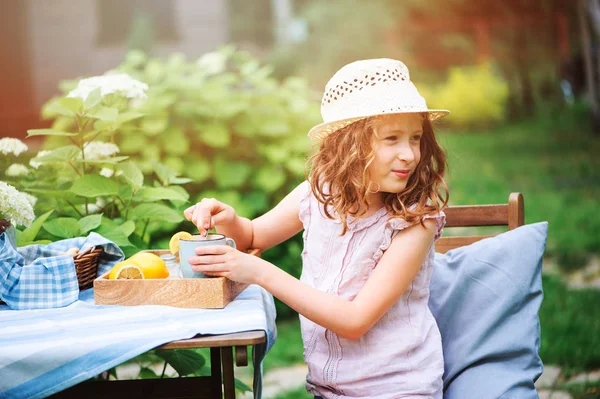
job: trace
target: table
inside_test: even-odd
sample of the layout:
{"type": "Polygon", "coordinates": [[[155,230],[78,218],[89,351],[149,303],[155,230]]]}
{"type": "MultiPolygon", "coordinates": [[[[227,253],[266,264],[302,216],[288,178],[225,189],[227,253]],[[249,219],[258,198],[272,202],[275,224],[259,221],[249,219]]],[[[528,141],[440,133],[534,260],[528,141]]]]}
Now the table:
{"type": "Polygon", "coordinates": [[[77,397],[95,399],[110,397],[111,399],[177,398],[221,398],[224,390],[224,399],[235,399],[235,383],[233,361],[233,350],[235,350],[235,362],[238,367],[248,366],[248,355],[247,346],[254,346],[266,342],[266,333],[260,330],[246,332],[196,337],[191,339],[174,341],[160,346],[155,349],[179,349],[210,348],[211,376],[203,377],[193,377],[137,380],[93,381],[85,382],[51,396],[52,399],[65,399],[77,397]]]}
{"type": "MultiPolygon", "coordinates": [[[[138,397],[220,397],[220,380],[225,383],[226,398],[234,397],[233,380],[233,366],[234,352],[239,366],[248,363],[246,346],[253,346],[254,384],[255,397],[260,397],[262,390],[261,364],[264,357],[276,339],[275,308],[272,296],[259,286],[251,285],[224,309],[187,309],[162,306],[98,306],[93,304],[93,289],[82,292],[78,301],[64,308],[22,311],[9,310],[6,305],[0,307],[0,399],[31,399],[44,398],[64,391],[72,393],[67,397],[88,397],[87,394],[76,394],[77,390],[100,391],[106,389],[110,392],[119,391],[130,392],[120,397],[134,398],[137,391],[156,387],[155,396],[143,395],[138,397]],[[211,376],[175,379],[121,381],[87,382],[90,378],[152,349],[193,348],[211,348],[211,376]],[[185,392],[177,396],[180,389],[185,392]]],[[[103,397],[114,397],[112,393],[103,397]]]]}

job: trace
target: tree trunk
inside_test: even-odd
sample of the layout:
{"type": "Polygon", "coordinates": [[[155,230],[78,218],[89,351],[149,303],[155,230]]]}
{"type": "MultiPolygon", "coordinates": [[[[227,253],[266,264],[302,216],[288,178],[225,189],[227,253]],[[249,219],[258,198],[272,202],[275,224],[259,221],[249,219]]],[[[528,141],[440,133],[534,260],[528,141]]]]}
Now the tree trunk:
{"type": "Polygon", "coordinates": [[[597,94],[597,83],[598,79],[596,74],[598,66],[594,67],[594,58],[592,54],[592,39],[590,31],[590,19],[597,27],[600,33],[600,12],[596,13],[598,7],[597,0],[579,0],[579,5],[578,10],[581,33],[585,70],[587,90],[587,94],[591,105],[594,130],[596,132],[600,132],[600,111],[597,94]]]}

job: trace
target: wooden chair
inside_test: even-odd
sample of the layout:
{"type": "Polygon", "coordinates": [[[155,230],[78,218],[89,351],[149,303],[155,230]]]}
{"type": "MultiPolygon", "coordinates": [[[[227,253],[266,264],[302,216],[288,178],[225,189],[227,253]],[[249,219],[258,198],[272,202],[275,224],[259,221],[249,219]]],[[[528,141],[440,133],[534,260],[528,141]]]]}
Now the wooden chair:
{"type": "MultiPolygon", "coordinates": [[[[510,193],[507,204],[484,205],[452,206],[448,207],[445,211],[447,218],[445,227],[465,227],[488,226],[508,226],[508,231],[524,225],[524,201],[521,193],[510,193]]],[[[443,237],[438,240],[435,245],[435,252],[444,253],[452,249],[470,244],[485,238],[491,237],[494,235],[481,235],[477,236],[463,236],[443,237]]]]}

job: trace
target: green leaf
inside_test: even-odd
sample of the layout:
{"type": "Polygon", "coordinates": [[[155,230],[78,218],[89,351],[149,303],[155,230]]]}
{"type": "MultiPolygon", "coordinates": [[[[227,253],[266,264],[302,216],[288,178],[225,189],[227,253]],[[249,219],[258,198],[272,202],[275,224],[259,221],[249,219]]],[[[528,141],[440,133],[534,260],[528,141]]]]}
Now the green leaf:
{"type": "Polygon", "coordinates": [[[117,165],[117,169],[123,172],[122,176],[130,183],[136,187],[141,187],[143,184],[144,178],[142,173],[136,164],[132,162],[128,162],[117,165]]]}
{"type": "Polygon", "coordinates": [[[91,215],[84,217],[78,221],[79,224],[81,228],[82,233],[87,233],[101,225],[102,217],[101,213],[96,215],[91,215]]]}
{"type": "Polygon", "coordinates": [[[258,150],[262,156],[263,156],[270,162],[276,164],[282,163],[290,157],[290,152],[288,148],[282,147],[280,142],[276,144],[268,144],[259,146],[258,150]]]}
{"type": "Polygon", "coordinates": [[[97,87],[90,92],[84,102],[84,105],[86,109],[90,109],[94,107],[99,104],[102,100],[101,89],[100,87],[97,87]]]}
{"type": "Polygon", "coordinates": [[[100,120],[106,122],[112,123],[117,121],[118,113],[118,109],[114,108],[100,107],[92,111],[87,113],[86,116],[91,118],[100,120]]]}
{"type": "Polygon", "coordinates": [[[129,237],[135,230],[135,222],[131,220],[128,220],[118,227],[123,232],[125,236],[129,237]]]}
{"type": "Polygon", "coordinates": [[[85,175],[74,183],[70,191],[77,195],[89,198],[93,198],[103,196],[116,195],[118,192],[118,186],[116,182],[103,176],[97,175],[85,175]]]}
{"type": "Polygon", "coordinates": [[[235,385],[235,389],[243,393],[246,392],[252,392],[252,390],[250,387],[240,380],[236,378],[235,379],[234,383],[235,385]]]}
{"type": "Polygon", "coordinates": [[[154,379],[159,378],[159,377],[152,369],[145,367],[141,367],[139,374],[139,377],[142,379],[154,379]]]}
{"type": "Polygon", "coordinates": [[[269,202],[269,198],[266,192],[262,191],[253,191],[244,195],[244,203],[249,205],[251,208],[251,214],[261,214],[265,213],[268,209],[269,202]]]}
{"type": "Polygon", "coordinates": [[[176,156],[180,156],[184,155],[188,153],[190,149],[190,141],[181,128],[169,127],[159,138],[160,144],[163,150],[166,154],[176,156]]]}
{"type": "Polygon", "coordinates": [[[281,169],[272,167],[261,167],[258,171],[255,176],[254,181],[256,187],[260,189],[264,190],[270,193],[275,191],[281,187],[285,183],[286,175],[281,169]]]}
{"type": "Polygon", "coordinates": [[[68,190],[61,190],[39,189],[35,189],[31,188],[33,189],[28,189],[28,191],[34,194],[41,194],[61,199],[68,199],[72,198],[73,194],[68,190]]]}
{"type": "Polygon", "coordinates": [[[64,162],[73,160],[77,158],[81,154],[81,150],[76,146],[72,145],[68,145],[54,150],[49,153],[39,157],[33,158],[37,161],[42,162],[64,162]]]}
{"type": "Polygon", "coordinates": [[[282,121],[271,120],[266,122],[261,125],[260,130],[261,135],[266,136],[272,137],[283,136],[289,134],[289,128],[288,124],[282,121]]]}
{"type": "Polygon", "coordinates": [[[214,124],[203,125],[199,127],[199,138],[207,145],[214,148],[225,148],[230,144],[231,138],[230,134],[228,130],[225,125],[218,123],[212,123],[214,124]]]}
{"type": "Polygon", "coordinates": [[[161,220],[166,222],[177,223],[182,221],[183,217],[182,213],[176,211],[164,205],[156,203],[144,203],[137,206],[133,209],[133,213],[138,219],[142,219],[161,220]]]}
{"type": "Polygon", "coordinates": [[[118,157],[113,157],[100,159],[88,160],[78,159],[74,161],[80,163],[95,164],[116,164],[125,160],[129,159],[129,156],[116,156],[118,157]]]}
{"type": "Polygon", "coordinates": [[[68,218],[64,217],[51,220],[43,224],[43,228],[50,233],[57,237],[65,239],[70,238],[78,237],[81,233],[81,228],[76,218],[68,218]]]}
{"type": "Polygon", "coordinates": [[[190,196],[186,189],[181,186],[177,185],[173,185],[168,187],[170,189],[178,192],[187,199],[185,201],[171,200],[171,203],[176,207],[174,208],[178,209],[187,204],[190,196]]]}
{"type": "Polygon", "coordinates": [[[125,111],[127,112],[120,113],[117,119],[117,124],[122,124],[139,118],[145,116],[145,114],[137,112],[125,111]]]}
{"type": "Polygon", "coordinates": [[[163,132],[167,128],[168,124],[168,118],[163,116],[156,116],[154,117],[148,117],[143,119],[141,123],[141,129],[149,135],[154,136],[159,134],[163,132]]]}
{"type": "Polygon", "coordinates": [[[158,162],[154,162],[153,164],[154,170],[162,184],[166,186],[170,184],[171,179],[177,176],[177,173],[165,165],[158,162]]]}
{"type": "Polygon", "coordinates": [[[184,195],[180,192],[166,187],[144,187],[136,194],[136,198],[139,198],[144,201],[151,201],[170,200],[181,201],[186,202],[189,198],[189,196],[184,195]]]}
{"type": "Polygon", "coordinates": [[[156,354],[172,366],[180,376],[184,376],[193,374],[204,366],[206,362],[202,355],[192,350],[156,350],[156,354]]]}
{"type": "Polygon", "coordinates": [[[305,160],[298,158],[289,158],[284,164],[285,168],[297,176],[302,177],[303,177],[305,172],[306,167],[306,163],[305,160]]]}
{"type": "Polygon", "coordinates": [[[251,171],[251,167],[247,164],[239,162],[230,162],[222,158],[216,158],[214,166],[214,177],[216,184],[219,188],[236,188],[241,186],[249,178],[251,171]]]}
{"type": "Polygon", "coordinates": [[[28,131],[27,129],[28,136],[26,137],[41,136],[75,136],[79,134],[75,132],[66,132],[50,129],[29,129],[28,131]]]}
{"type": "Polygon", "coordinates": [[[128,238],[119,227],[116,223],[107,218],[103,218],[101,224],[95,231],[107,239],[113,242],[120,247],[133,246],[133,245],[128,238]]]}
{"type": "Polygon", "coordinates": [[[58,100],[58,104],[73,112],[74,114],[78,114],[82,112],[84,105],[84,103],[82,99],[77,97],[65,97],[58,100]]]}
{"type": "Polygon", "coordinates": [[[203,159],[193,159],[188,165],[186,169],[186,174],[196,183],[201,183],[207,180],[211,175],[211,168],[210,164],[207,160],[203,159]]]}
{"type": "Polygon", "coordinates": [[[149,141],[146,137],[139,134],[135,135],[133,134],[122,137],[119,143],[119,147],[123,153],[138,153],[142,149],[146,147],[149,143],[147,142],[149,141]]]}
{"type": "Polygon", "coordinates": [[[47,219],[53,212],[55,210],[51,210],[36,218],[31,225],[23,230],[19,238],[18,246],[23,246],[25,242],[30,242],[34,241],[42,226],[47,219]]]}
{"type": "Polygon", "coordinates": [[[173,184],[177,184],[179,185],[188,183],[193,181],[192,179],[179,177],[176,177],[171,179],[171,183],[173,184]]]}
{"type": "Polygon", "coordinates": [[[75,117],[76,113],[71,110],[63,105],[57,100],[51,100],[42,106],[41,114],[43,119],[50,119],[55,118],[58,116],[63,116],[71,118],[75,117]]]}

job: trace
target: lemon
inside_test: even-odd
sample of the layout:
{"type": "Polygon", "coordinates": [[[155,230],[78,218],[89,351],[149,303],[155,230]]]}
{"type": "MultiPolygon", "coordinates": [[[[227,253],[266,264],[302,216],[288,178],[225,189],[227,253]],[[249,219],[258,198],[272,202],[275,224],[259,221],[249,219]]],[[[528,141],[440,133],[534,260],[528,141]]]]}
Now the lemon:
{"type": "Polygon", "coordinates": [[[148,252],[142,252],[135,255],[128,259],[128,262],[137,265],[141,270],[145,279],[160,279],[169,277],[169,272],[163,259],[156,255],[152,253],[148,252]]]}
{"type": "Polygon", "coordinates": [[[116,264],[111,270],[109,274],[109,279],[113,280],[116,279],[144,279],[144,275],[142,271],[139,266],[127,261],[123,261],[116,264]]]}
{"type": "Polygon", "coordinates": [[[192,234],[189,233],[184,231],[180,231],[180,232],[175,233],[170,240],[169,245],[169,247],[171,254],[175,254],[179,252],[180,244],[179,240],[182,239],[191,239],[193,238],[192,234]]]}

